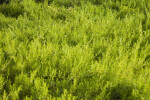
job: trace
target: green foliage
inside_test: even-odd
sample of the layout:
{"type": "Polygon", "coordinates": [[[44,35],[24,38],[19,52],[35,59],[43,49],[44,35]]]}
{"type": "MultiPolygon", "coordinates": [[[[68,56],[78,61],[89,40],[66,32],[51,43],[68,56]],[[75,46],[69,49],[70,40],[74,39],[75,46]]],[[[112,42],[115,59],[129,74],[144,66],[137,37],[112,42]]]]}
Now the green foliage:
{"type": "Polygon", "coordinates": [[[150,85],[150,13],[150,0],[81,0],[12,0],[7,4],[5,3],[0,5],[0,99],[7,100],[63,100],[139,100],[148,100],[150,97],[150,93],[149,89],[150,85]]]}

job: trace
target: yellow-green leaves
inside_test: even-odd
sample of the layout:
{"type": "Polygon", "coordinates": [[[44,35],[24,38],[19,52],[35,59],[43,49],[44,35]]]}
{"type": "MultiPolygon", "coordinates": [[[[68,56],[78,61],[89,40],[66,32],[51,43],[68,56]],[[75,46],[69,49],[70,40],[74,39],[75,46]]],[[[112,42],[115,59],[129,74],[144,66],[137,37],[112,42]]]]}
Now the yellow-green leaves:
{"type": "Polygon", "coordinates": [[[139,100],[143,99],[148,100],[150,96],[150,53],[150,10],[149,4],[150,0],[14,0],[16,1],[11,0],[11,3],[0,5],[0,99],[7,100],[11,99],[16,100],[78,100],[114,100],[118,99],[123,100],[139,100]]]}

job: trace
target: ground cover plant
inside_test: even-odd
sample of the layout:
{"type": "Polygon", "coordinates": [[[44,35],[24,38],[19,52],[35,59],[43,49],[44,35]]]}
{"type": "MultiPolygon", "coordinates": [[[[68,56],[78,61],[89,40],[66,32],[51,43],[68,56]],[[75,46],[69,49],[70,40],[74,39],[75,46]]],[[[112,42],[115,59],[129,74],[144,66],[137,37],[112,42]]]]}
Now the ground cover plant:
{"type": "Polygon", "coordinates": [[[0,100],[149,100],[150,98],[150,0],[8,0],[7,4],[4,0],[0,5],[0,100]]]}

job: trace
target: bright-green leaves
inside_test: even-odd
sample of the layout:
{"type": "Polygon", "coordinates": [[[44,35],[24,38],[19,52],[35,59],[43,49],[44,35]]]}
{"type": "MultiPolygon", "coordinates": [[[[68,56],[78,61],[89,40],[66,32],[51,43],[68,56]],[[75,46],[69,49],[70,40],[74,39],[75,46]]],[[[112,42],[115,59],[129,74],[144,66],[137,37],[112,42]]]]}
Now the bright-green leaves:
{"type": "Polygon", "coordinates": [[[85,100],[83,99],[92,100],[114,100],[118,99],[123,100],[139,100],[144,99],[148,100],[150,97],[150,93],[149,89],[150,85],[150,26],[150,5],[149,0],[133,0],[135,1],[127,0],[48,0],[44,3],[40,0],[33,0],[13,1],[7,4],[0,5],[0,99],[6,100],[10,99],[15,100],[60,100],[85,100]]]}

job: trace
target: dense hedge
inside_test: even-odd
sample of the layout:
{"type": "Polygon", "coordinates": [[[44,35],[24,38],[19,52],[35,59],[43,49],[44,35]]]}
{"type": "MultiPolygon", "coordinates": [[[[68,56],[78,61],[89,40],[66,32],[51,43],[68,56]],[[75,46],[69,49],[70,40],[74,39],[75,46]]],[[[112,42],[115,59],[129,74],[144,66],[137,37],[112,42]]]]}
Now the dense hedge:
{"type": "Polygon", "coordinates": [[[149,100],[150,96],[150,90],[149,92],[150,82],[150,18],[150,0],[82,0],[48,0],[44,2],[36,0],[12,0],[8,3],[0,4],[0,100],[68,100],[134,100],[149,100]]]}

